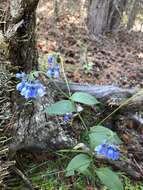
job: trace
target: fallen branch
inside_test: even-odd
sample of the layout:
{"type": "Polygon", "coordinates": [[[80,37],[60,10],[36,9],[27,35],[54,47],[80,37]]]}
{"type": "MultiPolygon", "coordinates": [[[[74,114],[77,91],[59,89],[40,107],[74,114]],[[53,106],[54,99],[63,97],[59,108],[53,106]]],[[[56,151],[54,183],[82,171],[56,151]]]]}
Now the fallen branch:
{"type": "MultiPolygon", "coordinates": [[[[142,109],[143,101],[143,91],[139,89],[134,88],[130,89],[124,89],[116,86],[110,85],[100,85],[86,84],[70,83],[69,85],[71,92],[85,92],[90,94],[94,96],[102,102],[103,104],[111,106],[119,106],[123,103],[129,98],[130,98],[135,95],[135,97],[131,100],[126,105],[124,109],[127,110],[133,110],[133,111],[137,110],[142,109]]],[[[64,82],[56,81],[57,84],[63,91],[68,92],[68,90],[66,85],[64,82]]]]}
{"type": "Polygon", "coordinates": [[[21,177],[26,186],[31,190],[34,190],[35,189],[30,181],[24,174],[24,173],[17,168],[15,166],[14,170],[16,173],[17,174],[21,177]]]}

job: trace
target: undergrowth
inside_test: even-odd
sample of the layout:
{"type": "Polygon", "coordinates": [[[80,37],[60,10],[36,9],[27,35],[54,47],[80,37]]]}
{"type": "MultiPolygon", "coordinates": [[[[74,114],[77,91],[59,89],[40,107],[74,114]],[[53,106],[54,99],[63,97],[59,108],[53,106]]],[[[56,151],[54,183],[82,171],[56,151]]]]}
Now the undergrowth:
{"type": "MultiPolygon", "coordinates": [[[[28,169],[26,171],[27,176],[38,190],[99,190],[99,186],[100,190],[107,190],[107,188],[103,186],[101,186],[97,183],[98,188],[91,186],[91,182],[86,177],[82,176],[70,177],[69,179],[65,179],[64,177],[64,173],[63,172],[65,168],[67,163],[66,164],[65,159],[61,159],[61,157],[59,158],[54,159],[56,160],[49,160],[41,164],[36,165],[36,164],[29,163],[28,169]]],[[[123,181],[124,187],[125,190],[142,190],[141,184],[140,182],[136,182],[132,180],[127,176],[121,173],[121,177],[123,181]]],[[[14,187],[10,190],[28,190],[27,186],[26,188],[22,181],[19,181],[15,182],[14,187]]]]}

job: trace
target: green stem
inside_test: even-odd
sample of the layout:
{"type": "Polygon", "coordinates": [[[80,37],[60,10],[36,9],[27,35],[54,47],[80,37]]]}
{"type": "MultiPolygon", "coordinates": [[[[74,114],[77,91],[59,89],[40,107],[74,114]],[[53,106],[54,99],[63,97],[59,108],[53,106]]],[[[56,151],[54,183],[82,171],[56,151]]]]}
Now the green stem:
{"type": "MultiPolygon", "coordinates": [[[[61,89],[56,83],[55,80],[51,79],[53,78],[48,78],[50,81],[50,82],[54,83],[54,84],[59,91],[67,98],[69,99],[69,96],[62,90],[61,89]]],[[[41,71],[36,71],[36,73],[40,74],[44,74],[47,78],[47,75],[45,72],[41,71]]]]}
{"type": "Polygon", "coordinates": [[[78,115],[83,125],[87,132],[88,132],[88,129],[80,113],[78,113],[78,115]]]}
{"type": "Polygon", "coordinates": [[[61,59],[61,64],[64,78],[68,89],[69,95],[70,97],[71,95],[71,93],[68,81],[65,73],[63,61],[61,59]]]}

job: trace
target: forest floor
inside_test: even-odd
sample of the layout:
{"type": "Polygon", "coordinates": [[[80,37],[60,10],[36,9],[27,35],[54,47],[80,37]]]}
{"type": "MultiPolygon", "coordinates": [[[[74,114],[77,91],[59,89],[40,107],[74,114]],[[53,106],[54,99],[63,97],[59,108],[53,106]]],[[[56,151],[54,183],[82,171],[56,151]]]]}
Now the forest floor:
{"type": "Polygon", "coordinates": [[[139,32],[135,32],[127,33],[127,31],[121,31],[113,34],[109,33],[105,36],[97,39],[92,35],[88,34],[84,23],[79,16],[75,16],[64,13],[61,14],[57,22],[54,21],[53,13],[51,13],[51,3],[44,3],[44,0],[43,0],[39,6],[38,13],[38,47],[40,52],[42,56],[52,51],[59,51],[64,58],[65,62],[65,69],[69,80],[76,82],[82,83],[105,84],[111,84],[124,87],[124,88],[133,87],[143,87],[143,34],[139,32]]]}
{"type": "MultiPolygon", "coordinates": [[[[133,32],[129,33],[123,30],[113,34],[107,32],[106,36],[100,36],[98,39],[88,33],[83,20],[79,15],[71,15],[65,11],[61,13],[57,21],[55,21],[51,1],[41,0],[37,12],[37,21],[38,25],[37,29],[38,39],[38,46],[40,58],[44,62],[47,57],[47,54],[52,51],[61,53],[64,59],[64,65],[67,77],[71,81],[80,83],[105,84],[115,85],[124,88],[130,88],[132,87],[143,88],[143,34],[140,32],[133,32]]],[[[44,190],[93,190],[96,188],[85,177],[75,177],[68,179],[64,179],[64,169],[66,168],[69,158],[69,154],[65,155],[60,155],[52,153],[49,155],[38,153],[30,155],[28,154],[18,156],[16,161],[18,165],[37,187],[37,189],[44,190]],[[29,165],[29,159],[33,163],[29,165]]],[[[122,177],[127,190],[140,190],[139,183],[131,180],[123,174],[122,177]]],[[[123,132],[124,138],[121,138],[131,144],[131,135],[136,138],[136,133],[134,129],[130,133],[130,125],[127,130],[123,132]]],[[[17,182],[11,190],[26,190],[22,183],[17,182]]],[[[104,186],[102,190],[107,190],[104,186]]],[[[137,159],[141,155],[137,155],[137,159]]],[[[137,145],[135,142],[135,148],[137,145]]]]}

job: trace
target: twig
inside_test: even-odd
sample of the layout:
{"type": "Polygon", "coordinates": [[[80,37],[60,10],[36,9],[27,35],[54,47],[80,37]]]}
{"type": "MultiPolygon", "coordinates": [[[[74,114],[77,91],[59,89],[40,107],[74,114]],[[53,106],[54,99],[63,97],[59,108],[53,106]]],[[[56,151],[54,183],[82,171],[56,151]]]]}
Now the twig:
{"type": "Polygon", "coordinates": [[[138,168],[142,175],[143,175],[143,167],[142,169],[134,158],[133,160],[134,162],[137,168],[138,168]]]}
{"type": "Polygon", "coordinates": [[[34,190],[34,188],[32,184],[28,178],[21,172],[23,171],[21,171],[17,168],[15,166],[14,170],[22,179],[26,185],[30,190],[34,190]]]}

